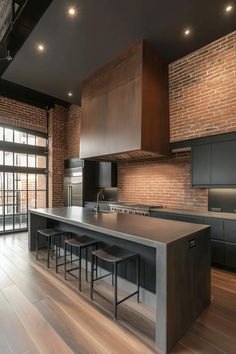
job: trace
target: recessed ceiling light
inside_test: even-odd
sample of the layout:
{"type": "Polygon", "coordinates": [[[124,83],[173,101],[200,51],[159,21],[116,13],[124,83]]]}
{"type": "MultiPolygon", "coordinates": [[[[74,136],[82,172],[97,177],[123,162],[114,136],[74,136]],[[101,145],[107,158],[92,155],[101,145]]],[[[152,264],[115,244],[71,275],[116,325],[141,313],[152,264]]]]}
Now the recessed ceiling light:
{"type": "Polygon", "coordinates": [[[231,12],[233,8],[233,6],[231,5],[227,5],[225,9],[226,12],[231,12]]]}
{"type": "Polygon", "coordinates": [[[44,52],[45,51],[45,47],[44,44],[40,43],[37,45],[38,52],[39,51],[40,52],[44,52]]]}
{"type": "Polygon", "coordinates": [[[71,97],[73,96],[73,93],[72,92],[68,92],[68,96],[71,97]]]}
{"type": "Polygon", "coordinates": [[[184,31],[185,36],[189,36],[191,34],[191,30],[188,28],[187,27],[184,31]]]}
{"type": "Polygon", "coordinates": [[[74,7],[70,7],[68,10],[68,14],[71,16],[75,16],[76,14],[76,9],[74,7]]]}

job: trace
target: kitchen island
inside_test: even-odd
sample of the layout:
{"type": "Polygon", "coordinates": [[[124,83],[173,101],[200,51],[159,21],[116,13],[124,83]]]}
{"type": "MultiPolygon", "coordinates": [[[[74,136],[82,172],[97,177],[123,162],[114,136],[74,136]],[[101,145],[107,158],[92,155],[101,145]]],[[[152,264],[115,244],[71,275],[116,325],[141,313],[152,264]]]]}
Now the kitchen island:
{"type": "MultiPolygon", "coordinates": [[[[66,208],[52,208],[29,210],[29,250],[34,252],[35,248],[36,233],[38,229],[55,226],[68,231],[86,234],[95,238],[103,244],[115,244],[139,253],[141,258],[141,286],[148,289],[156,294],[156,343],[157,349],[164,353],[168,353],[177,340],[181,338],[196,318],[210,302],[210,226],[168,220],[158,219],[142,216],[112,213],[102,213],[96,214],[84,208],[78,207],[68,207],[66,208]]],[[[127,277],[132,282],[133,276],[132,272],[127,277]]]]}

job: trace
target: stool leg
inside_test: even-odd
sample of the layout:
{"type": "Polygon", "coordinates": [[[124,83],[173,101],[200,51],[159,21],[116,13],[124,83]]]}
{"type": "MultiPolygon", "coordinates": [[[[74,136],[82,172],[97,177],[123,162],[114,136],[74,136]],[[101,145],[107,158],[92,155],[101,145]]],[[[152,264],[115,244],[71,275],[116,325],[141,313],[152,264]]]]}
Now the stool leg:
{"type": "Polygon", "coordinates": [[[140,300],[140,259],[139,254],[136,258],[136,263],[137,279],[137,301],[139,304],[140,300]]]}
{"type": "Polygon", "coordinates": [[[88,282],[88,248],[87,247],[85,248],[86,254],[86,282],[88,282]]]}
{"type": "Polygon", "coordinates": [[[66,263],[67,259],[66,261],[67,253],[67,245],[65,242],[64,247],[64,278],[66,281],[66,271],[67,271],[66,267],[66,263]]]}
{"type": "Polygon", "coordinates": [[[81,291],[81,260],[82,262],[81,257],[81,250],[82,252],[81,247],[79,247],[79,291],[81,291]]]}
{"type": "MultiPolygon", "coordinates": [[[[58,273],[58,248],[59,238],[55,240],[57,241],[55,243],[56,249],[55,254],[56,256],[56,273],[58,273]]],[[[59,246],[60,248],[60,245],[59,246]]]]}
{"type": "Polygon", "coordinates": [[[50,264],[50,260],[51,246],[51,237],[48,237],[47,244],[47,253],[48,251],[47,258],[47,267],[48,269],[50,264]]]}
{"type": "Polygon", "coordinates": [[[54,248],[55,242],[55,237],[54,234],[51,238],[51,259],[53,259],[54,248]]]}
{"type": "Polygon", "coordinates": [[[39,236],[39,232],[37,232],[36,235],[36,260],[38,260],[38,250],[39,236]]]}
{"type": "Polygon", "coordinates": [[[111,268],[112,278],[112,286],[114,286],[114,266],[115,265],[111,264],[111,268]]]}
{"type": "Polygon", "coordinates": [[[93,293],[94,277],[94,257],[95,257],[92,253],[91,264],[91,282],[90,293],[90,297],[92,301],[93,299],[93,293]]]}
{"type": "Polygon", "coordinates": [[[114,282],[115,280],[114,289],[114,317],[117,321],[117,264],[115,261],[114,266],[114,279],[115,277],[114,282]]]}
{"type": "MultiPolygon", "coordinates": [[[[98,259],[99,258],[95,257],[95,261],[96,265],[95,263],[96,267],[96,279],[98,276],[98,259]]],[[[96,243],[95,250],[99,249],[98,248],[98,245],[96,243]]]]}
{"type": "Polygon", "coordinates": [[[72,244],[70,247],[70,254],[71,266],[72,264],[72,244]]]}

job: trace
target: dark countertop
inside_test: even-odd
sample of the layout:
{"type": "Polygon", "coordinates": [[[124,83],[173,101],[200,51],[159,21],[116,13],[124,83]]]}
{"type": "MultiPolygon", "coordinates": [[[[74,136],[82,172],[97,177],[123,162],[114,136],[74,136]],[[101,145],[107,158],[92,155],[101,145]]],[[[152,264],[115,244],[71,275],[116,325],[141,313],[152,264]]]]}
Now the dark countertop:
{"type": "Polygon", "coordinates": [[[147,216],[114,213],[108,214],[102,212],[97,215],[86,208],[78,207],[66,207],[62,208],[54,208],[32,209],[28,212],[77,226],[124,239],[149,246],[154,247],[158,246],[160,244],[168,244],[192,234],[198,231],[208,228],[208,226],[199,224],[189,223],[177,221],[160,219],[156,218],[151,218],[147,216]]]}
{"type": "Polygon", "coordinates": [[[158,208],[151,208],[151,212],[155,212],[155,211],[159,212],[168,213],[172,213],[184,215],[195,216],[210,218],[215,218],[231,220],[236,220],[236,213],[215,212],[209,211],[200,210],[186,209],[178,209],[158,208]]]}

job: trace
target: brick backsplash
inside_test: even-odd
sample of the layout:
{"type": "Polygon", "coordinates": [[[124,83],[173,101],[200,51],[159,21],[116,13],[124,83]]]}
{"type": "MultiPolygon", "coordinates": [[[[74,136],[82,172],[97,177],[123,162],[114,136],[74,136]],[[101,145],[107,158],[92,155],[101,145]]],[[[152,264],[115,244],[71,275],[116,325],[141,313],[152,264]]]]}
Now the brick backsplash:
{"type": "Polygon", "coordinates": [[[118,195],[119,201],[126,201],[131,203],[158,204],[172,208],[188,208],[203,209],[207,208],[208,196],[208,191],[203,189],[193,189],[191,186],[191,178],[190,157],[189,153],[172,155],[170,159],[162,159],[158,161],[135,162],[119,163],[118,170],[118,195]]]}
{"type": "Polygon", "coordinates": [[[77,157],[79,156],[80,148],[80,133],[81,111],[81,107],[78,106],[73,104],[74,105],[71,105],[68,112],[67,131],[67,158],[77,157]]]}

